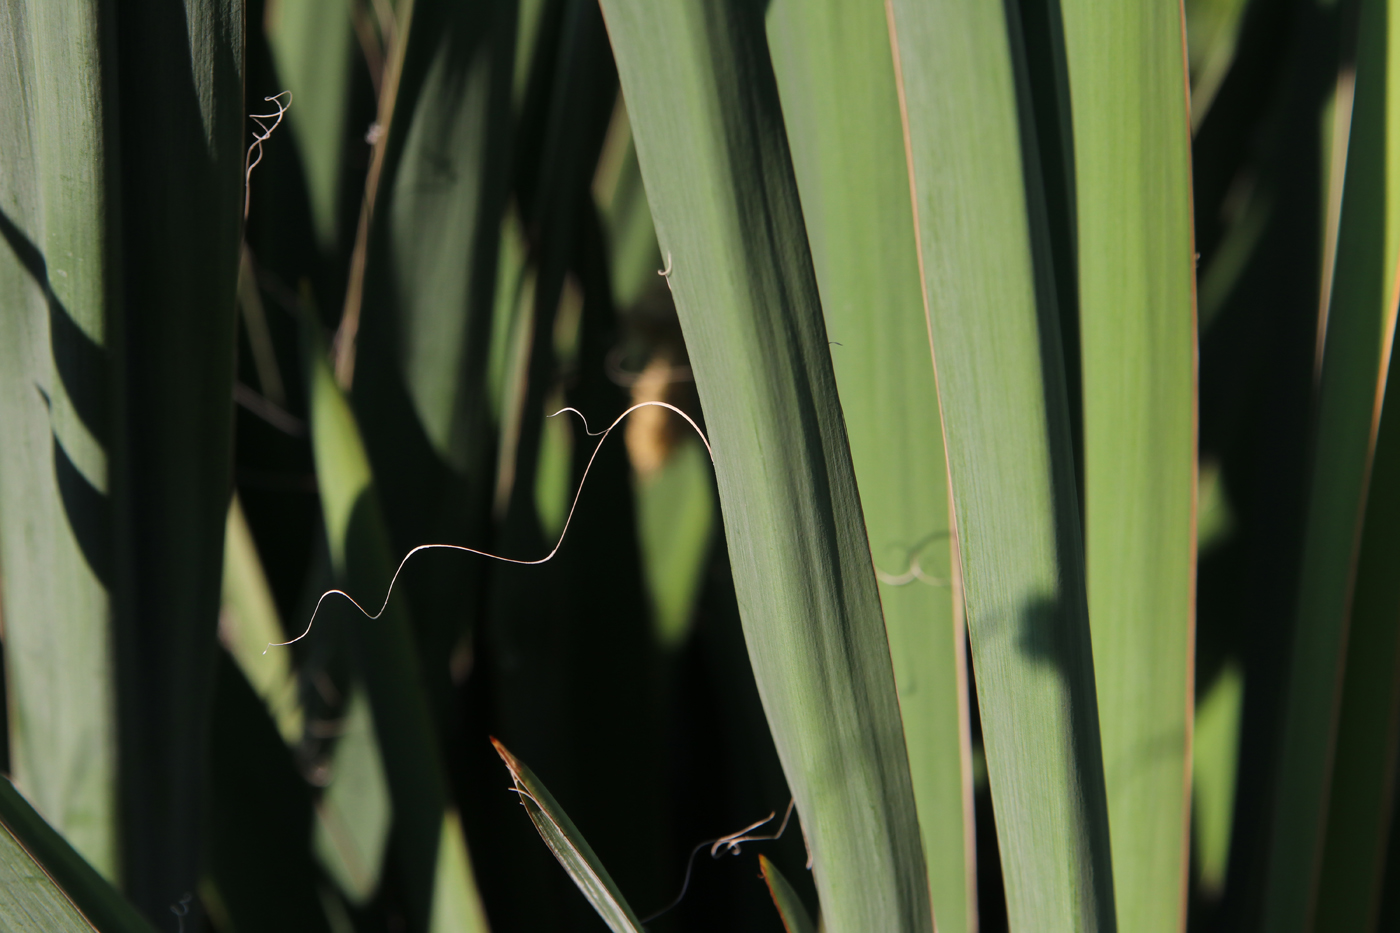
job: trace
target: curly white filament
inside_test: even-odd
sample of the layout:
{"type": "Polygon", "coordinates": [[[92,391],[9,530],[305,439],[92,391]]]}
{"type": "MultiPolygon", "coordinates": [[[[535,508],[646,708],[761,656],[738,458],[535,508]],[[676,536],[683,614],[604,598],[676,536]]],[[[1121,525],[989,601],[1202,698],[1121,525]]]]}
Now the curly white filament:
{"type": "Polygon", "coordinates": [[[322,604],[327,598],[336,595],[343,597],[370,620],[378,620],[385,611],[397,580],[407,562],[419,552],[434,549],[458,551],[506,563],[528,566],[544,564],[554,558],[561,546],[568,531],[589,473],[607,436],[632,412],[645,407],[661,407],[676,413],[692,427],[705,445],[713,463],[713,453],[708,440],[694,420],[678,407],[662,401],[646,401],[631,406],[614,420],[606,429],[595,433],[589,430],[586,417],[576,409],[568,406],[547,417],[554,417],[569,411],[582,419],[586,435],[600,438],[588,460],[557,542],[545,556],[537,559],[521,559],[508,557],[460,545],[446,544],[422,544],[410,550],[400,562],[392,578],[380,609],[372,614],[342,589],[331,589],[322,594],[304,631],[288,641],[280,643],[269,643],[263,653],[272,647],[284,647],[300,641],[309,634],[322,604]]]}
{"type": "Polygon", "coordinates": [[[249,214],[251,186],[251,172],[261,161],[263,154],[263,143],[267,141],[279,125],[292,102],[293,96],[291,91],[287,90],[263,99],[276,107],[276,113],[258,114],[250,114],[249,118],[259,127],[253,133],[254,140],[248,149],[245,158],[245,203],[243,217],[245,223],[249,214]]]}

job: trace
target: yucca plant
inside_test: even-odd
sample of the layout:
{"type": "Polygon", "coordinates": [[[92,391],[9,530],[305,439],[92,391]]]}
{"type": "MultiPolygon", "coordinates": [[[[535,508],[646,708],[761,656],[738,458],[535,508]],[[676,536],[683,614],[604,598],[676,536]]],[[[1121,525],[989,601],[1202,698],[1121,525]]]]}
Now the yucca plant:
{"type": "Polygon", "coordinates": [[[1364,931],[1400,928],[1400,853],[1392,853],[1400,660],[1400,448],[1386,401],[1400,282],[1399,13],[1388,0],[884,0],[0,0],[0,539],[6,727],[0,801],[0,925],[19,930],[553,930],[1024,931],[1364,931]]]}

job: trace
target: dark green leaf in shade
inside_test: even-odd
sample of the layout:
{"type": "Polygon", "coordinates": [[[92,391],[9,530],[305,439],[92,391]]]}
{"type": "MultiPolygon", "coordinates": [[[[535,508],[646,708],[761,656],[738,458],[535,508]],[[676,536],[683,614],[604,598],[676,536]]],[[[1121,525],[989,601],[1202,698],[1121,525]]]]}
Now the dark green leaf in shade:
{"type": "MultiPolygon", "coordinates": [[[[1348,666],[1348,631],[1356,603],[1357,572],[1369,483],[1388,484],[1392,479],[1373,470],[1393,338],[1400,234],[1400,153],[1392,128],[1400,123],[1394,64],[1400,29],[1390,3],[1377,0],[1361,4],[1354,101],[1332,290],[1327,306],[1311,453],[1311,474],[1297,611],[1279,757],[1264,913],[1266,928],[1282,932],[1310,930],[1319,921],[1318,884],[1328,824],[1328,804],[1343,691],[1389,693],[1392,674],[1386,665],[1351,684],[1348,666]]],[[[1349,728],[1367,730],[1377,759],[1357,767],[1370,772],[1371,788],[1351,787],[1375,809],[1364,819],[1374,831],[1381,823],[1382,792],[1374,785],[1393,734],[1381,705],[1363,715],[1380,717],[1366,726],[1354,717],[1349,728]]],[[[1358,840],[1351,871],[1374,880],[1380,844],[1358,840]]],[[[1383,651],[1394,636],[1373,616],[1364,635],[1379,641],[1361,649],[1383,651]]],[[[1385,528],[1371,526],[1372,547],[1387,551],[1385,528]]],[[[1343,778],[1363,780],[1362,769],[1343,778]]]]}
{"type": "Polygon", "coordinates": [[[215,659],[225,523],[231,490],[232,406],[236,291],[244,200],[244,12],[242,0],[194,0],[180,5],[153,1],[122,4],[115,16],[121,145],[121,313],[112,318],[117,384],[113,453],[114,589],[121,774],[124,890],[149,917],[169,917],[169,907],[197,887],[207,748],[208,709],[215,659]]]}
{"type": "Polygon", "coordinates": [[[207,865],[221,905],[236,930],[326,933],[330,931],[318,890],[319,876],[308,846],[313,816],[311,789],[297,771],[291,754],[265,706],[228,654],[220,652],[211,717],[207,865]]]}
{"type": "Polygon", "coordinates": [[[1341,300],[1366,301],[1371,313],[1363,319],[1369,328],[1381,323],[1379,373],[1382,390],[1355,563],[1339,695],[1336,699],[1335,751],[1326,805],[1327,822],[1317,855],[1316,929],[1361,930],[1374,928],[1385,886],[1387,847],[1394,848],[1392,818],[1400,692],[1400,591],[1395,571],[1400,555],[1400,389],[1388,368],[1394,364],[1395,290],[1400,283],[1400,171],[1400,151],[1394,135],[1400,124],[1400,10],[1394,3],[1362,3],[1354,105],[1342,213],[1342,237],[1336,262],[1335,315],[1341,300]],[[1360,278],[1344,286],[1343,274],[1360,278]],[[1385,192],[1383,207],[1375,194],[1385,192]]]}

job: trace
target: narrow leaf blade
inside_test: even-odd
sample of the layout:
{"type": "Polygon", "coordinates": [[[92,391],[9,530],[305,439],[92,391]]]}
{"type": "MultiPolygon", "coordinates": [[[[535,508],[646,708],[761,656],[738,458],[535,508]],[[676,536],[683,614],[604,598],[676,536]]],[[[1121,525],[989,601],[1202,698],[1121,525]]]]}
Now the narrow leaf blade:
{"type": "Polygon", "coordinates": [[[957,933],[976,928],[976,887],[964,632],[954,597],[946,467],[937,392],[922,301],[902,131],[886,19],[879,4],[781,0],[768,7],[768,33],[831,346],[831,353],[874,561],[895,674],[934,911],[940,932],[957,933]]]}
{"type": "Polygon", "coordinates": [[[797,893],[773,863],[765,856],[760,854],[759,859],[762,875],[785,927],[786,933],[816,933],[817,929],[800,898],[797,893]]]}
{"type": "Polygon", "coordinates": [[[1393,374],[1396,287],[1400,286],[1400,199],[1395,190],[1400,177],[1400,4],[1370,2],[1361,4],[1356,79],[1334,290],[1334,313],[1346,312],[1345,300],[1358,303],[1365,340],[1378,336],[1370,329],[1381,323],[1378,395],[1374,442],[1354,567],[1354,579],[1336,704],[1335,748],[1330,787],[1326,789],[1326,824],[1317,854],[1317,888],[1314,916],[1333,929],[1365,929],[1374,923],[1384,886],[1388,836],[1392,835],[1393,783],[1400,709],[1400,592],[1394,573],[1400,550],[1400,386],[1393,374]]]}
{"type": "MultiPolygon", "coordinates": [[[[1191,221],[1190,146],[1181,10],[1176,3],[1113,4],[1090,0],[1065,0],[1061,5],[1072,116],[1083,405],[1084,507],[1087,587],[1114,866],[1115,898],[1120,929],[1169,932],[1183,928],[1187,880],[1188,774],[1193,679],[1195,419],[1194,247],[1191,221]]],[[[1027,42],[1055,43],[1054,33],[1027,35],[1027,42]]]]}
{"type": "Polygon", "coordinates": [[[926,307],[938,380],[966,611],[1011,927],[1030,930],[1112,930],[1115,923],[1110,848],[1065,379],[1039,166],[1023,120],[1023,60],[1015,5],[889,1],[891,28],[901,89],[926,307]]]}
{"type": "Polygon", "coordinates": [[[550,850],[599,915],[615,933],[645,933],[641,923],[592,849],[561,807],[534,774],[501,743],[493,738],[492,743],[511,774],[522,805],[550,850]]]}
{"type": "MultiPolygon", "coordinates": [[[[1318,905],[1318,881],[1323,851],[1347,645],[1368,484],[1390,480],[1372,472],[1395,324],[1396,257],[1400,252],[1400,152],[1394,141],[1400,118],[1395,91],[1397,9],[1379,0],[1361,4],[1356,79],[1339,232],[1316,403],[1307,516],[1275,799],[1264,911],[1266,928],[1285,932],[1311,929],[1318,905]]],[[[1379,751],[1389,730],[1382,725],[1375,735],[1379,751]]]]}
{"type": "Polygon", "coordinates": [[[606,0],[602,3],[631,119],[642,173],[712,442],[718,488],[747,646],[771,731],[809,840],[825,923],[832,932],[932,930],[933,920],[893,672],[824,326],[760,10],[753,5],[722,2],[671,3],[606,0]]]}

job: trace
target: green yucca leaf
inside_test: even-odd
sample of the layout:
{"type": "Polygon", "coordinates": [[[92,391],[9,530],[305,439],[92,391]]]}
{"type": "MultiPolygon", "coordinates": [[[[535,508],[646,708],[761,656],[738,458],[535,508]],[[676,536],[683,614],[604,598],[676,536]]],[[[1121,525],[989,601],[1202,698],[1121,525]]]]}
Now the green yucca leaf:
{"type": "Polygon", "coordinates": [[[1381,423],[1395,321],[1397,255],[1400,254],[1400,99],[1396,99],[1400,8],[1384,0],[1362,3],[1355,90],[1330,305],[1327,306],[1297,624],[1292,651],[1265,906],[1265,928],[1278,931],[1312,930],[1314,922],[1340,924],[1335,928],[1364,928],[1378,881],[1383,839],[1377,835],[1387,808],[1385,780],[1394,740],[1390,710],[1394,664],[1374,656],[1389,650],[1393,658],[1396,620],[1387,609],[1394,597],[1393,566],[1380,570],[1393,550],[1392,477],[1372,463],[1381,423]],[[1330,906],[1345,911],[1336,917],[1319,914],[1318,880],[1326,844],[1330,847],[1330,906]],[[1344,793],[1338,824],[1328,822],[1329,782],[1332,794],[1344,793]],[[1345,696],[1347,712],[1345,744],[1338,744],[1338,710],[1345,696]],[[1354,613],[1360,613],[1359,642],[1348,647],[1348,629],[1354,613]],[[1357,575],[1363,541],[1370,548],[1367,578],[1357,575]],[[1373,514],[1367,500],[1368,479],[1380,496],[1373,514]],[[1347,770],[1334,772],[1332,750],[1347,770]],[[1357,927],[1346,927],[1342,918],[1353,917],[1357,927]]]}
{"type": "Polygon", "coordinates": [[[1115,922],[1108,828],[1064,370],[1039,166],[1018,106],[1018,70],[1024,66],[1014,6],[890,0],[891,20],[902,92],[925,299],[938,377],[966,612],[1011,925],[1016,930],[1064,931],[1112,930],[1115,922]]]}
{"type": "Polygon", "coordinates": [[[592,849],[564,811],[525,764],[511,754],[498,740],[491,740],[510,773],[522,805],[547,846],[613,933],[645,933],[641,923],[592,849]]]}
{"type": "Polygon", "coordinates": [[[0,136],[0,234],[0,418],[7,436],[0,455],[0,562],[4,567],[5,651],[12,775],[46,817],[109,880],[118,881],[117,716],[111,702],[117,688],[110,627],[112,618],[112,349],[110,306],[117,301],[110,238],[119,225],[113,197],[119,188],[113,140],[103,131],[111,103],[101,92],[105,19],[96,5],[64,11],[48,3],[6,3],[0,10],[0,136]]]}
{"type": "Polygon", "coordinates": [[[832,931],[928,931],[933,922],[893,674],[817,290],[760,10],[744,3],[606,0],[603,5],[654,220],[710,434],[739,607],[758,690],[812,851],[815,879],[827,927],[832,931]]]}
{"type": "Polygon", "coordinates": [[[17,730],[16,778],[101,870],[115,878],[148,915],[157,915],[197,883],[207,674],[213,660],[230,470],[234,305],[243,199],[242,2],[199,0],[177,9],[155,2],[69,8],[43,3],[6,4],[3,54],[6,94],[4,224],[5,377],[18,379],[2,395],[17,441],[8,447],[0,505],[6,516],[7,619],[17,730]]]}
{"type": "Polygon", "coordinates": [[[312,847],[324,867],[351,903],[362,907],[378,890],[391,826],[392,808],[382,749],[363,685],[353,684],[341,718],[341,729],[329,762],[330,782],[317,804],[317,820],[313,830],[312,847]]]}
{"type": "Polygon", "coordinates": [[[232,404],[236,294],[244,200],[245,109],[243,96],[244,12],[242,0],[195,0],[178,9],[159,1],[124,5],[114,19],[120,87],[123,304],[119,372],[124,383],[114,469],[116,552],[124,569],[115,586],[123,774],[124,890],[148,916],[167,916],[170,903],[196,887],[200,862],[209,674],[215,658],[225,522],[231,486],[232,404]]]}
{"type": "MultiPolygon", "coordinates": [[[[1061,5],[1072,118],[1083,405],[1084,528],[1088,601],[1112,846],[1114,891],[1120,930],[1176,932],[1185,922],[1194,610],[1195,383],[1194,258],[1191,220],[1190,143],[1181,7],[1172,1],[1119,4],[1088,0],[1067,0],[1061,5]]],[[[1054,43],[1056,36],[1028,31],[1027,42],[1054,43]]]]}
{"type": "Polygon", "coordinates": [[[886,19],[881,4],[781,0],[768,7],[768,33],[815,267],[872,555],[882,583],[880,593],[899,697],[935,916],[940,932],[957,933],[977,927],[964,633],[954,598],[945,460],[937,394],[920,285],[903,136],[886,19]]]}
{"type": "MultiPolygon", "coordinates": [[[[377,619],[348,611],[358,662],[358,673],[367,691],[393,810],[395,853],[411,917],[423,928],[484,931],[488,929],[460,832],[444,826],[458,817],[450,808],[434,728],[407,613],[401,601],[388,600],[377,619]],[[444,917],[449,907],[460,911],[444,917]]],[[[351,408],[337,386],[316,338],[306,339],[312,439],[322,508],[334,571],[361,604],[377,609],[387,594],[395,566],[374,489],[370,468],[351,408]]]]}
{"type": "Polygon", "coordinates": [[[154,928],[55,831],[5,779],[0,777],[0,893],[0,927],[20,933],[65,933],[95,929],[103,933],[150,933],[154,928]]]}
{"type": "Polygon", "coordinates": [[[767,885],[776,907],[782,919],[786,933],[817,933],[818,928],[811,918],[797,893],[773,863],[766,856],[759,854],[759,861],[763,879],[767,885]]]}
{"type": "Polygon", "coordinates": [[[15,933],[82,933],[93,929],[64,893],[8,832],[0,827],[0,884],[6,895],[0,905],[0,923],[15,933]]]}

